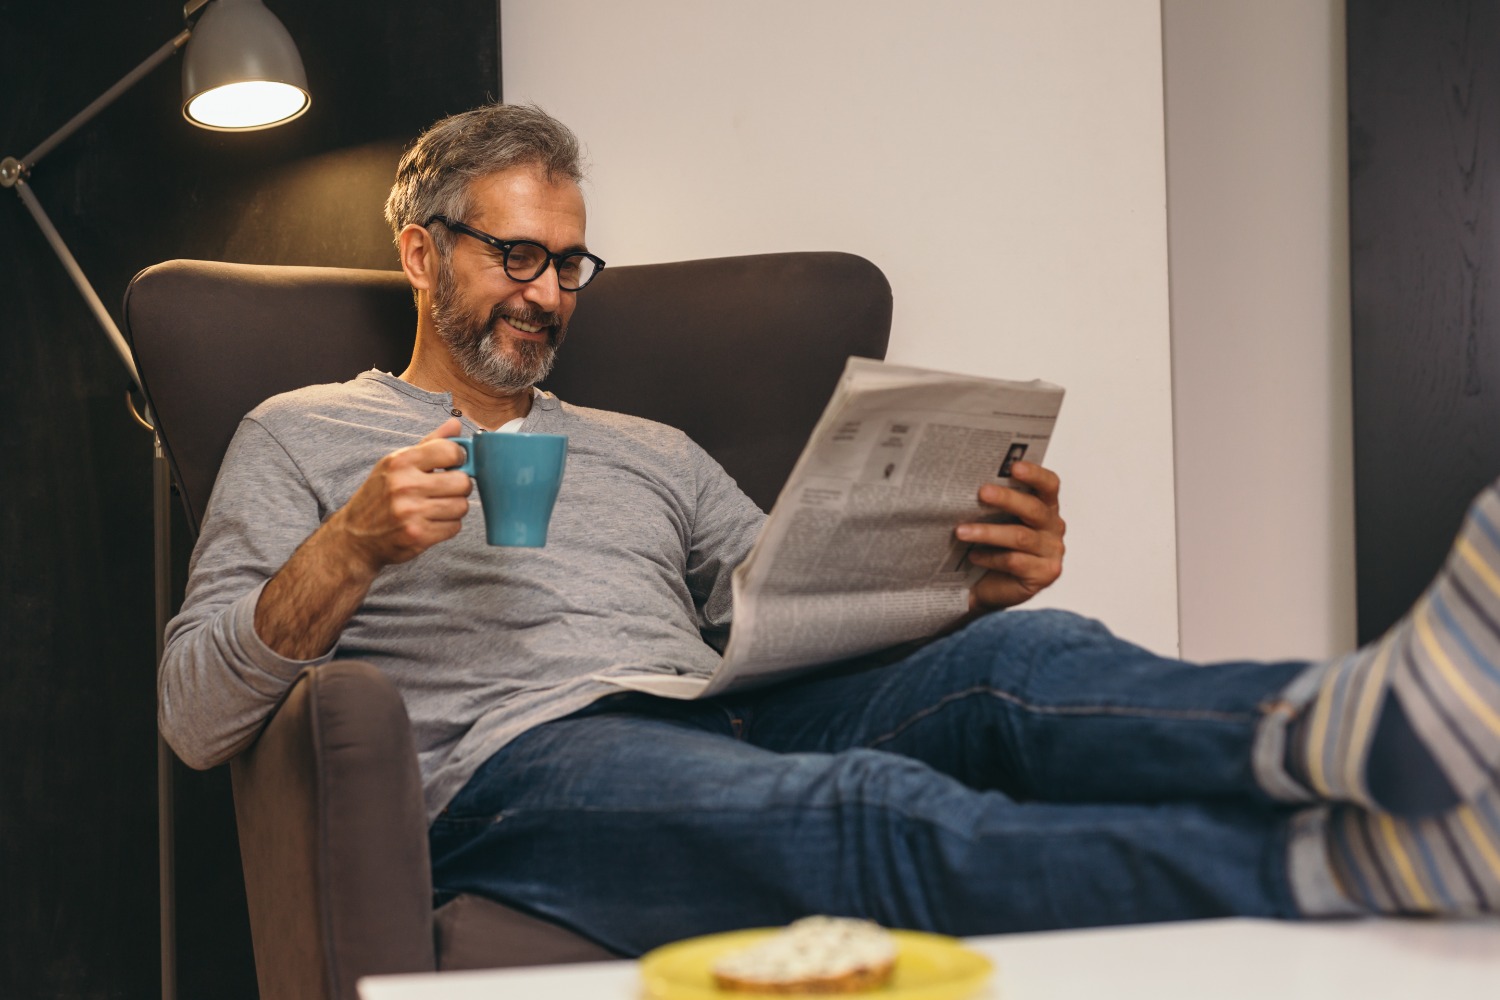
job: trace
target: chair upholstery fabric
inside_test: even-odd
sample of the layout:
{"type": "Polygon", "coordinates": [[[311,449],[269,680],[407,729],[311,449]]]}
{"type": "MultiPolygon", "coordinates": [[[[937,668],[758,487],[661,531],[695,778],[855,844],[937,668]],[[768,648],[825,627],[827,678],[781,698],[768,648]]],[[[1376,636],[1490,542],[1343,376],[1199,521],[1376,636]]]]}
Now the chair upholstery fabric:
{"type": "Polygon", "coordinates": [[[267,997],[352,996],[358,975],[434,969],[432,893],[421,785],[409,723],[398,691],[375,667],[357,661],[336,661],[302,676],[255,744],[231,763],[235,805],[261,994],[267,997]],[[322,991],[308,991],[304,984],[311,970],[319,969],[322,991]]]}
{"type": "Polygon", "coordinates": [[[442,970],[493,968],[499,966],[548,965],[613,959],[618,957],[600,946],[548,921],[527,915],[476,895],[463,894],[444,904],[435,912],[437,965],[442,970]],[[497,941],[505,941],[505,954],[497,957],[497,941]]]}
{"type": "Polygon", "coordinates": [[[372,367],[401,371],[410,357],[415,320],[410,288],[401,273],[345,269],[240,265],[214,262],[172,261],[146,269],[133,279],[125,294],[126,330],[171,467],[194,533],[201,522],[217,471],[241,417],[269,396],[306,385],[345,381],[372,367]]]}
{"type": "MultiPolygon", "coordinates": [[[[373,973],[540,964],[610,958],[609,952],[563,928],[478,897],[460,896],[434,913],[422,794],[410,727],[398,692],[376,667],[338,660],[305,672],[252,747],[232,763],[234,796],[258,977],[262,996],[354,999],[356,978],[373,973]]],[[[678,426],[699,442],[761,507],[770,508],[850,355],[884,357],[891,316],[890,286],[874,264],[842,253],[791,253],[609,268],[581,295],[555,374],[544,384],[566,402],[627,412],[678,426]]],[[[220,463],[241,416],[270,395],[309,384],[343,381],[373,367],[400,373],[409,359],[415,320],[410,289],[399,272],[171,260],[139,273],[125,294],[125,324],[150,406],[192,529],[197,532],[220,463]]]]}

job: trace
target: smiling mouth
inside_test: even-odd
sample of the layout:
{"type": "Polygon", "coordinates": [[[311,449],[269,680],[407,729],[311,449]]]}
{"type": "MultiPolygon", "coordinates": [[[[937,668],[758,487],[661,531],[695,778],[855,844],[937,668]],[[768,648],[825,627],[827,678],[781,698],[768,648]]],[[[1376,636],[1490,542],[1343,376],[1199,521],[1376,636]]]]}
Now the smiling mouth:
{"type": "Polygon", "coordinates": [[[506,318],[504,321],[512,330],[528,339],[545,340],[549,339],[549,332],[547,327],[526,323],[519,320],[506,318]]]}
{"type": "Polygon", "coordinates": [[[501,322],[522,339],[547,342],[552,340],[554,327],[546,322],[532,322],[519,317],[497,312],[492,318],[492,329],[501,322]]]}

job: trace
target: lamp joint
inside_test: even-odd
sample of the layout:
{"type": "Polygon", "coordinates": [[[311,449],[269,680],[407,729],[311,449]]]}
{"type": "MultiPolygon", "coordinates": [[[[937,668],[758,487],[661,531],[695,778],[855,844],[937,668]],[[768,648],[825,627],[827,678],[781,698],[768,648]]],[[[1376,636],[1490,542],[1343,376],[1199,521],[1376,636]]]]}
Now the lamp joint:
{"type": "Polygon", "coordinates": [[[5,157],[0,163],[0,187],[11,188],[26,177],[30,171],[27,165],[13,157],[5,157]]]}

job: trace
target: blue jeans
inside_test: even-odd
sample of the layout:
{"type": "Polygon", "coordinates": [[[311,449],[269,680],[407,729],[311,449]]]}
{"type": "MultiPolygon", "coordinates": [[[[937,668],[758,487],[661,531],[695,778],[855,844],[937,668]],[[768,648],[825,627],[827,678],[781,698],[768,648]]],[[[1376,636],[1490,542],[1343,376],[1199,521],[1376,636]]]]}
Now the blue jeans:
{"type": "Polygon", "coordinates": [[[996,613],[884,666],[855,663],[765,690],[689,703],[623,693],[524,734],[487,760],[430,828],[434,884],[439,897],[474,892],[559,922],[627,956],[693,934],[784,923],[810,912],[865,916],[888,926],[964,935],[1232,915],[1294,917],[1300,912],[1287,865],[1294,813],[1264,793],[1250,762],[1258,728],[1307,663],[1232,663],[1201,667],[1163,658],[1116,638],[1096,622],[1060,611],[996,613]]]}

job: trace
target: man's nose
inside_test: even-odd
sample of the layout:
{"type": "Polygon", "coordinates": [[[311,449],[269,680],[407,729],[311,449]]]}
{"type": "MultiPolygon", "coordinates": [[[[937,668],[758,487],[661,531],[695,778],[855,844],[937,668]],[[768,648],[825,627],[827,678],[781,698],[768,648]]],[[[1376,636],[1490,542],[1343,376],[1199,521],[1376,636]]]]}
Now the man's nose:
{"type": "Polygon", "coordinates": [[[525,286],[524,295],[527,301],[548,312],[556,312],[559,306],[562,292],[560,288],[558,273],[554,262],[549,261],[540,275],[525,286]]]}

